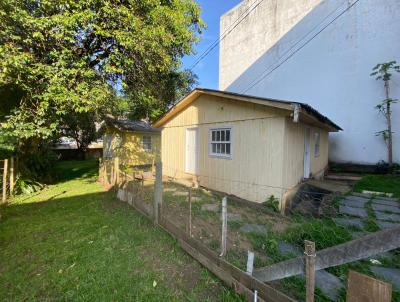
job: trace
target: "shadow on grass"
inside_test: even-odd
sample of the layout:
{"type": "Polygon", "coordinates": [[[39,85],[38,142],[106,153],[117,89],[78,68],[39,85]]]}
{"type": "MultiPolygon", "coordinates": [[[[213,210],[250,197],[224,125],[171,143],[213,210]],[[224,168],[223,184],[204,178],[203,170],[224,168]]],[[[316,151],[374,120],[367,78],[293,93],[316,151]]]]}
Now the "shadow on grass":
{"type": "MultiPolygon", "coordinates": [[[[67,191],[63,190],[67,185],[53,186],[27,202],[16,202],[3,209],[3,217],[0,223],[0,257],[2,264],[0,268],[0,295],[6,301],[41,301],[45,300],[104,301],[240,301],[232,291],[226,289],[212,276],[205,278],[204,269],[180,249],[175,240],[126,204],[115,199],[115,193],[101,191],[97,185],[93,183],[86,189],[67,191]]],[[[93,165],[88,163],[87,167],[71,172],[76,176],[90,175],[93,165]]],[[[91,179],[81,179],[82,183],[91,179]]]]}
{"type": "Polygon", "coordinates": [[[58,182],[64,182],[70,180],[84,178],[92,178],[97,175],[98,171],[98,160],[84,160],[80,161],[72,160],[70,161],[60,161],[55,165],[54,169],[54,173],[56,176],[58,182]]]}

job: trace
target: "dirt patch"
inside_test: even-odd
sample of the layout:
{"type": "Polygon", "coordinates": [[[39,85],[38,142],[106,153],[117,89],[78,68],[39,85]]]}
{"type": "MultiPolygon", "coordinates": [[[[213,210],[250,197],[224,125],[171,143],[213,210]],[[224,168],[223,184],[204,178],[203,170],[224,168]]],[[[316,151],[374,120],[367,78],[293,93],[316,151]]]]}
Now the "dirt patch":
{"type": "MultiPolygon", "coordinates": [[[[185,257],[181,258],[179,265],[171,265],[159,254],[167,251],[151,249],[144,251],[140,251],[140,258],[144,259],[146,267],[153,271],[158,272],[163,276],[161,282],[165,283],[168,287],[172,288],[177,291],[183,291],[189,294],[196,289],[197,293],[196,296],[199,297],[198,301],[210,300],[214,301],[218,300],[218,294],[222,289],[222,285],[219,283],[214,281],[211,275],[207,283],[208,283],[206,288],[196,288],[200,280],[204,277],[202,273],[206,270],[198,263],[193,261],[189,256],[185,255],[185,257]]],[[[132,274],[142,273],[142,270],[134,269],[132,274]]]]}

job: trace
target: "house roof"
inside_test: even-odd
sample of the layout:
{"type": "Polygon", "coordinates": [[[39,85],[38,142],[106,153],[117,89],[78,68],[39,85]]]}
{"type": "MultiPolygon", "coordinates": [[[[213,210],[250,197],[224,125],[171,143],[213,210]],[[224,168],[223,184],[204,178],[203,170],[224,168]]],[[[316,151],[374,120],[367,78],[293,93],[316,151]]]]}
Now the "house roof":
{"type": "Polygon", "coordinates": [[[150,123],[146,121],[136,120],[122,119],[118,119],[110,115],[109,114],[106,118],[106,122],[107,124],[112,126],[121,131],[136,132],[159,132],[162,130],[155,128],[153,128],[150,124],[150,123]]]}
{"type": "Polygon", "coordinates": [[[161,127],[175,115],[183,110],[200,96],[203,95],[212,95],[239,101],[249,102],[258,104],[282,109],[287,110],[294,111],[296,107],[300,109],[300,113],[307,117],[309,119],[317,120],[320,124],[323,124],[332,131],[344,130],[327,117],[318,112],[318,111],[309,105],[304,103],[292,101],[280,100],[269,98],[264,98],[255,96],[247,95],[224,91],[201,88],[196,88],[174,105],[170,110],[154,123],[154,127],[161,127]]]}

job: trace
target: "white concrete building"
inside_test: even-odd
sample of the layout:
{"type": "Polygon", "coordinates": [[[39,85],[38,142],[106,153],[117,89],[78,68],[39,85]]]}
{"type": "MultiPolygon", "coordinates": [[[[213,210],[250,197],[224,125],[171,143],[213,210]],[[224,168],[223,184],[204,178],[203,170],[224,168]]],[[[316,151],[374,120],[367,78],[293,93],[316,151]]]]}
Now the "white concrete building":
{"type": "MultiPolygon", "coordinates": [[[[381,160],[387,161],[387,149],[381,137],[377,137],[375,133],[386,128],[384,117],[374,108],[377,103],[385,98],[382,82],[377,81],[369,75],[376,64],[395,60],[400,64],[400,0],[245,0],[221,17],[221,36],[241,19],[248,14],[220,43],[220,63],[219,86],[221,90],[270,98],[295,100],[309,104],[341,125],[344,131],[330,135],[330,161],[345,163],[374,164],[381,160]]],[[[393,110],[394,152],[394,161],[400,162],[400,104],[395,104],[393,110]]],[[[400,74],[395,74],[391,83],[391,98],[400,98],[400,74]]]]}

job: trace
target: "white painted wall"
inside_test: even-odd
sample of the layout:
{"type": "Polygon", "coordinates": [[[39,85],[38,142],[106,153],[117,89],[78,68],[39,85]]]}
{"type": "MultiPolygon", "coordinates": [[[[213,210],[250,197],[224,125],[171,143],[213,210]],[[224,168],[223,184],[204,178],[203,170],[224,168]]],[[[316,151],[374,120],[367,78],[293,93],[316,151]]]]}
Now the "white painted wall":
{"type": "MultiPolygon", "coordinates": [[[[381,138],[376,136],[376,132],[385,128],[384,118],[373,107],[384,98],[383,84],[369,76],[373,67],[378,63],[396,60],[400,63],[400,19],[398,15],[400,8],[400,0],[361,0],[291,57],[289,56],[356,0],[325,0],[321,1],[303,0],[265,0],[254,11],[221,42],[220,51],[220,89],[252,95],[305,102],[311,105],[340,125],[344,131],[330,135],[330,160],[337,162],[348,162],[366,164],[374,164],[381,160],[387,160],[386,147],[381,138]],[[267,75],[258,84],[251,87],[262,75],[267,75]],[[272,73],[268,72],[277,67],[272,73]]],[[[396,104],[393,111],[394,145],[394,160],[400,162],[400,104],[396,104]]],[[[244,12],[240,5],[221,17],[221,33],[244,12]]],[[[393,98],[400,98],[400,74],[395,74],[391,84],[391,93],[393,98]]],[[[242,2],[243,6],[250,5],[254,0],[242,2]]]]}

